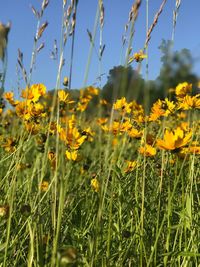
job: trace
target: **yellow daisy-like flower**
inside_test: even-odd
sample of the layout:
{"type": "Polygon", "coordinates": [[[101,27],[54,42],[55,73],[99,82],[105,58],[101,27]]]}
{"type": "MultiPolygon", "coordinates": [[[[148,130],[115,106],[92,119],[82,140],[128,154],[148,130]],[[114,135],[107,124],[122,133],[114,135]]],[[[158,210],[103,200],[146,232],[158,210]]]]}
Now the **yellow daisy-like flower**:
{"type": "Polygon", "coordinates": [[[152,157],[156,155],[156,149],[152,146],[148,144],[145,144],[145,145],[139,148],[139,153],[147,157],[152,157]]]}
{"type": "Polygon", "coordinates": [[[10,209],[8,205],[0,205],[0,217],[6,217],[7,218],[9,214],[9,209],[10,209]]]}
{"type": "Polygon", "coordinates": [[[142,137],[143,133],[144,132],[132,127],[128,132],[128,135],[132,138],[137,138],[135,139],[142,137]]]}
{"type": "Polygon", "coordinates": [[[74,103],[74,101],[69,99],[69,93],[68,93],[64,90],[59,90],[58,93],[58,97],[60,102],[65,102],[63,103],[69,104],[74,103]]]}
{"type": "Polygon", "coordinates": [[[12,101],[14,101],[13,96],[14,98],[14,93],[12,92],[6,92],[6,94],[5,92],[3,96],[4,98],[5,99],[9,102],[12,101]]]}
{"type": "Polygon", "coordinates": [[[176,86],[175,91],[175,93],[178,98],[181,98],[185,96],[192,91],[192,84],[188,84],[187,82],[182,82],[184,83],[180,83],[176,86]]]}
{"type": "Polygon", "coordinates": [[[88,86],[90,87],[87,87],[87,92],[92,95],[98,95],[99,93],[99,89],[92,86],[88,86]]]}
{"type": "Polygon", "coordinates": [[[65,154],[67,159],[69,160],[76,161],[78,158],[78,151],[77,150],[71,151],[66,150],[65,154]]]}
{"type": "Polygon", "coordinates": [[[65,92],[67,91],[63,90],[59,90],[58,93],[59,102],[60,101],[65,102],[67,99],[69,95],[70,94],[65,92]]]}
{"type": "Polygon", "coordinates": [[[39,186],[40,191],[45,192],[48,190],[49,186],[49,182],[47,181],[43,181],[39,186]]]}
{"type": "Polygon", "coordinates": [[[181,148],[187,145],[190,141],[192,136],[192,132],[185,133],[184,130],[179,127],[173,131],[166,130],[164,135],[164,139],[158,139],[157,142],[157,146],[161,149],[163,149],[173,151],[177,149],[181,148]]]}
{"type": "Polygon", "coordinates": [[[115,110],[119,110],[122,114],[129,113],[131,112],[131,105],[128,103],[127,102],[125,97],[124,97],[120,99],[119,99],[114,103],[113,107],[115,110]]]}
{"type": "Polygon", "coordinates": [[[93,178],[91,181],[91,185],[92,189],[96,192],[99,192],[100,188],[100,184],[98,180],[96,179],[98,178],[93,178]]]}
{"type": "Polygon", "coordinates": [[[46,92],[46,87],[42,84],[34,84],[30,87],[25,88],[27,89],[22,90],[21,97],[27,100],[28,101],[37,102],[41,96],[44,96],[46,92]]]}
{"type": "Polygon", "coordinates": [[[108,105],[108,104],[107,100],[103,99],[102,100],[101,98],[99,103],[102,105],[108,105]]]}
{"type": "Polygon", "coordinates": [[[188,110],[191,109],[195,108],[200,109],[200,94],[197,95],[193,96],[191,96],[187,95],[180,100],[182,101],[179,101],[178,105],[178,109],[188,110]]]}
{"type": "Polygon", "coordinates": [[[127,165],[125,170],[124,171],[125,173],[129,173],[133,171],[136,167],[137,165],[137,161],[127,161],[127,165]]]}
{"type": "Polygon", "coordinates": [[[152,108],[151,109],[151,113],[149,117],[149,121],[155,121],[161,117],[163,116],[166,117],[173,113],[175,111],[175,107],[176,107],[173,101],[169,101],[167,97],[165,100],[160,100],[160,99],[154,103],[152,108]]]}
{"type": "Polygon", "coordinates": [[[130,57],[128,62],[129,64],[133,62],[133,61],[140,62],[144,59],[147,58],[147,55],[145,54],[144,53],[141,49],[140,51],[136,53],[131,57],[130,57]]]}

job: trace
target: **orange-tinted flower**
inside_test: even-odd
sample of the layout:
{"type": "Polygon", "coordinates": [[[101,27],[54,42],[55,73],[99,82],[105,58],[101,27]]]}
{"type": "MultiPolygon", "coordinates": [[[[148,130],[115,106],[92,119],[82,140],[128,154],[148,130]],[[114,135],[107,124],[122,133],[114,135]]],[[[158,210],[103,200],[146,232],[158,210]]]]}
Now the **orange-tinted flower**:
{"type": "Polygon", "coordinates": [[[99,89],[92,86],[88,86],[90,87],[87,87],[87,92],[92,95],[98,95],[99,93],[99,89]]]}
{"type": "Polygon", "coordinates": [[[186,96],[186,94],[190,93],[192,90],[192,84],[188,84],[187,82],[182,82],[184,83],[181,83],[176,86],[175,93],[178,98],[181,98],[186,96]]]}
{"type": "Polygon", "coordinates": [[[157,141],[157,146],[161,149],[169,150],[172,151],[183,147],[187,145],[190,141],[192,136],[192,132],[186,133],[179,127],[173,131],[166,130],[164,135],[164,139],[163,140],[159,139],[157,141]]]}
{"type": "Polygon", "coordinates": [[[181,99],[179,100],[178,107],[180,109],[186,110],[193,109],[195,108],[200,109],[200,94],[193,96],[191,96],[187,95],[181,99]]]}
{"type": "Polygon", "coordinates": [[[39,190],[43,192],[46,192],[48,190],[49,186],[49,182],[47,181],[43,181],[39,186],[39,190]]]}
{"type": "Polygon", "coordinates": [[[165,100],[160,100],[160,99],[154,103],[152,108],[151,109],[151,113],[149,117],[149,121],[155,121],[159,119],[162,116],[166,117],[173,113],[175,110],[175,105],[173,101],[169,101],[167,97],[165,100]]]}
{"type": "Polygon", "coordinates": [[[138,138],[142,137],[143,133],[144,132],[137,129],[132,127],[132,128],[128,130],[128,135],[132,138],[138,138]]]}
{"type": "Polygon", "coordinates": [[[139,148],[139,153],[147,157],[152,157],[156,155],[156,150],[153,146],[146,144],[145,145],[139,148]]]}
{"type": "Polygon", "coordinates": [[[130,57],[128,62],[129,64],[133,62],[133,61],[140,62],[144,59],[147,58],[147,55],[145,54],[144,53],[141,49],[140,51],[136,53],[131,57],[130,57]]]}
{"type": "Polygon", "coordinates": [[[46,91],[46,87],[42,84],[34,84],[30,87],[25,88],[27,89],[22,90],[21,97],[27,100],[28,101],[37,102],[41,96],[44,96],[46,91]]]}
{"type": "Polygon", "coordinates": [[[0,146],[4,148],[6,152],[11,152],[11,153],[15,151],[16,149],[16,145],[17,143],[15,138],[11,137],[7,138],[3,144],[0,146]]]}
{"type": "Polygon", "coordinates": [[[127,165],[125,170],[124,171],[125,173],[129,173],[133,171],[136,167],[137,165],[137,161],[127,161],[127,165]]]}

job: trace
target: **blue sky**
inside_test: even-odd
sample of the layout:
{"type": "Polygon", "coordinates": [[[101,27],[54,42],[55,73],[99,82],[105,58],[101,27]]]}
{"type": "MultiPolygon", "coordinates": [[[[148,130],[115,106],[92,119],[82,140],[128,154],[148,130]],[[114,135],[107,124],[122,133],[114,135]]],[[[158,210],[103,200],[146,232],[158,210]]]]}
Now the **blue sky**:
{"type": "MultiPolygon", "coordinates": [[[[9,19],[12,23],[12,28],[9,35],[8,56],[8,68],[6,84],[6,90],[12,90],[16,92],[18,82],[23,87],[23,81],[19,81],[16,70],[17,60],[17,53],[18,47],[23,52],[25,69],[29,69],[33,44],[33,39],[36,29],[37,22],[29,6],[33,5],[38,10],[43,0],[22,0],[18,1],[8,0],[1,0],[0,9],[0,21],[6,23],[9,19]]],[[[106,82],[109,69],[121,63],[121,54],[124,59],[124,51],[122,54],[122,35],[124,32],[124,27],[127,22],[130,9],[134,1],[128,0],[104,0],[105,12],[105,21],[103,33],[103,42],[106,46],[102,62],[101,73],[106,73],[103,79],[102,84],[106,82]]],[[[51,51],[53,47],[54,39],[57,39],[59,45],[60,36],[62,7],[62,0],[50,0],[50,3],[46,10],[43,18],[43,22],[47,20],[49,25],[40,41],[45,41],[45,48],[39,53],[36,63],[36,69],[33,76],[33,83],[42,82],[50,89],[54,88],[56,83],[57,67],[57,63],[50,58],[51,51]]],[[[98,0],[79,0],[78,9],[74,56],[74,61],[72,81],[72,88],[79,88],[83,86],[84,77],[90,44],[86,29],[92,31],[94,23],[98,0]]],[[[175,38],[174,50],[179,50],[183,48],[187,48],[191,50],[192,54],[195,58],[199,58],[200,52],[199,23],[200,17],[199,18],[200,0],[186,1],[182,0],[177,23],[175,38]]],[[[160,52],[158,48],[162,39],[171,39],[173,11],[175,4],[175,0],[168,0],[154,30],[149,45],[149,79],[155,79],[159,73],[160,67],[160,52]]],[[[138,19],[135,26],[135,33],[132,45],[134,53],[140,50],[144,45],[146,34],[146,9],[145,7],[146,1],[143,0],[138,19]]],[[[97,57],[93,52],[87,84],[94,84],[99,74],[99,65],[97,57]]],[[[151,24],[155,14],[159,8],[162,0],[149,0],[149,24],[151,24]]],[[[70,50],[70,38],[65,53],[65,65],[61,76],[69,76],[70,50]]],[[[194,66],[194,70],[200,77],[200,62],[197,60],[194,66]]],[[[99,39],[99,32],[98,30],[95,42],[98,49],[99,39]]],[[[141,72],[145,74],[145,65],[144,63],[141,72]]],[[[133,65],[134,69],[138,66],[133,65]]]]}

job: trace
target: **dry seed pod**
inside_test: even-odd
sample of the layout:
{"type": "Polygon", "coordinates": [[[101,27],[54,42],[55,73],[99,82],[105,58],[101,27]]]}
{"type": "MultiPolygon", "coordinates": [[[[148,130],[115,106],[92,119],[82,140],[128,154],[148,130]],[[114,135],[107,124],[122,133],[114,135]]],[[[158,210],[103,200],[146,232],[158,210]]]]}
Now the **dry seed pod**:
{"type": "Polygon", "coordinates": [[[43,23],[38,32],[36,36],[36,38],[38,41],[41,37],[44,31],[48,25],[48,24],[47,20],[45,23],[43,23]]]}
{"type": "Polygon", "coordinates": [[[45,10],[49,3],[49,0],[44,0],[42,4],[42,10],[45,10]]]}
{"type": "Polygon", "coordinates": [[[101,2],[100,9],[100,24],[101,28],[103,28],[104,22],[105,11],[104,7],[103,2],[101,2]]]}
{"type": "Polygon", "coordinates": [[[163,1],[159,9],[159,10],[154,17],[154,20],[147,33],[146,41],[145,42],[145,47],[147,47],[148,43],[151,38],[151,34],[158,21],[158,19],[163,10],[165,4],[167,0],[163,0],[163,1]]]}
{"type": "Polygon", "coordinates": [[[67,2],[67,0],[63,0],[63,7],[65,7],[67,2]]]}
{"type": "Polygon", "coordinates": [[[92,42],[92,38],[93,40],[91,32],[87,29],[88,37],[89,35],[90,42],[92,42]]]}
{"type": "Polygon", "coordinates": [[[37,49],[37,53],[39,53],[44,47],[45,46],[43,42],[37,49]]]}
{"type": "Polygon", "coordinates": [[[40,15],[39,12],[37,12],[35,8],[32,6],[31,7],[32,11],[35,17],[38,19],[40,15]]]}

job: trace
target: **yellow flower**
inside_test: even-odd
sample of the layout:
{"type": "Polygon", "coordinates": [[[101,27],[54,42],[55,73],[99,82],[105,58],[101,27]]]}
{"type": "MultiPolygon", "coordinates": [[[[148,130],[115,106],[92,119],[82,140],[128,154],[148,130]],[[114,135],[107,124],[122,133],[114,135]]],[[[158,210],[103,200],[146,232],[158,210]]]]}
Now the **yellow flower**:
{"type": "Polygon", "coordinates": [[[143,133],[143,131],[139,131],[138,129],[132,127],[128,132],[128,135],[132,138],[138,138],[142,137],[143,133]]]}
{"type": "Polygon", "coordinates": [[[143,61],[143,59],[147,58],[147,55],[143,53],[143,52],[141,49],[140,51],[136,53],[131,57],[130,57],[128,62],[129,64],[133,62],[134,61],[139,62],[143,61]]]}
{"type": "Polygon", "coordinates": [[[67,99],[69,95],[70,94],[65,92],[67,91],[63,90],[59,90],[58,93],[59,102],[60,101],[65,102],[67,99]]]}
{"type": "Polygon", "coordinates": [[[122,113],[123,114],[132,112],[131,111],[131,105],[127,103],[126,99],[124,96],[123,98],[119,99],[114,103],[113,108],[116,110],[120,110],[122,113]]]}
{"type": "Polygon", "coordinates": [[[31,117],[42,117],[40,116],[44,117],[45,115],[44,110],[44,106],[40,103],[33,103],[31,102],[28,107],[28,111],[31,117]]]}
{"type": "Polygon", "coordinates": [[[27,89],[22,90],[21,97],[29,101],[37,102],[41,96],[44,96],[46,91],[46,87],[42,84],[34,84],[30,87],[25,88],[27,89]]]}
{"type": "Polygon", "coordinates": [[[190,93],[192,90],[192,84],[188,84],[187,82],[182,82],[184,83],[180,83],[176,86],[175,91],[175,93],[178,98],[182,98],[182,97],[186,96],[186,94],[190,93]]]}
{"type": "Polygon", "coordinates": [[[155,121],[159,119],[162,116],[166,117],[173,113],[175,110],[175,105],[173,101],[169,101],[167,97],[165,100],[160,100],[160,99],[154,103],[152,108],[151,109],[151,113],[149,117],[149,121],[155,121]]]}
{"type": "Polygon", "coordinates": [[[132,172],[135,168],[137,165],[137,161],[127,161],[127,165],[125,170],[123,171],[126,173],[132,172]]]}
{"type": "Polygon", "coordinates": [[[115,120],[111,126],[110,131],[115,135],[117,135],[120,131],[120,122],[116,121],[115,120]]]}
{"type": "Polygon", "coordinates": [[[25,123],[25,127],[27,131],[33,135],[36,135],[41,129],[41,125],[38,123],[37,123],[26,121],[25,123]]]}
{"type": "Polygon", "coordinates": [[[0,205],[0,217],[6,217],[7,218],[9,214],[9,209],[10,209],[8,205],[0,205]]]}
{"type": "Polygon", "coordinates": [[[103,105],[108,105],[108,102],[104,99],[100,99],[100,104],[103,105]]]}
{"type": "Polygon", "coordinates": [[[11,153],[15,151],[16,149],[16,143],[17,145],[16,139],[12,138],[14,137],[10,137],[5,140],[7,141],[0,146],[4,148],[6,152],[11,152],[11,153]]]}
{"type": "Polygon", "coordinates": [[[69,128],[66,130],[62,128],[61,128],[59,132],[60,139],[66,143],[70,148],[70,149],[77,150],[83,143],[87,138],[87,136],[85,135],[81,135],[78,130],[77,128],[69,128]]]}
{"type": "Polygon", "coordinates": [[[53,169],[55,169],[56,165],[56,156],[55,152],[51,151],[49,151],[48,154],[48,158],[50,162],[52,170],[53,169]]]}
{"type": "Polygon", "coordinates": [[[40,191],[45,192],[48,190],[49,186],[49,182],[47,181],[43,181],[39,186],[40,191]]]}
{"type": "Polygon", "coordinates": [[[68,93],[64,90],[59,90],[58,93],[58,97],[60,102],[65,102],[63,103],[70,104],[75,102],[71,100],[69,98],[69,93],[68,93]]]}
{"type": "Polygon", "coordinates": [[[96,179],[98,178],[93,178],[91,181],[91,185],[92,189],[96,192],[99,192],[100,188],[100,185],[98,180],[96,179]]]}
{"type": "Polygon", "coordinates": [[[92,95],[98,95],[99,93],[99,89],[92,86],[88,86],[90,87],[87,87],[87,92],[92,95]]]}
{"type": "Polygon", "coordinates": [[[91,127],[88,127],[84,129],[83,130],[81,133],[81,135],[86,137],[85,140],[87,140],[91,142],[93,141],[93,137],[95,134],[96,133],[91,130],[91,127]]]}
{"type": "Polygon", "coordinates": [[[76,161],[78,158],[78,151],[77,150],[71,151],[66,150],[65,154],[67,159],[69,160],[76,161]]]}
{"type": "Polygon", "coordinates": [[[31,86],[31,91],[32,89],[34,95],[34,93],[38,93],[40,96],[44,96],[46,92],[46,86],[43,84],[34,84],[31,86]]]}
{"type": "Polygon", "coordinates": [[[195,108],[200,109],[200,94],[193,96],[191,96],[187,95],[180,100],[179,98],[178,109],[180,109],[187,110],[195,108]]]}
{"type": "Polygon", "coordinates": [[[103,125],[107,123],[108,119],[109,118],[99,118],[98,117],[97,122],[99,125],[103,125]]]}
{"type": "Polygon", "coordinates": [[[147,157],[152,157],[156,155],[156,149],[150,145],[147,144],[139,148],[139,153],[147,157]]]}
{"type": "Polygon", "coordinates": [[[117,137],[114,137],[112,141],[112,145],[113,147],[117,145],[118,144],[118,140],[117,137]]]}
{"type": "Polygon", "coordinates": [[[179,127],[173,131],[166,130],[164,135],[164,139],[163,140],[159,139],[157,141],[157,146],[161,149],[163,149],[173,151],[182,147],[186,146],[189,142],[190,141],[192,136],[192,132],[190,132],[186,134],[183,129],[182,129],[179,127]]]}
{"type": "Polygon", "coordinates": [[[194,154],[198,154],[199,156],[200,152],[200,146],[191,146],[190,148],[189,146],[189,151],[194,154]]]}
{"type": "Polygon", "coordinates": [[[63,85],[67,87],[69,83],[69,78],[68,77],[64,77],[63,84],[63,85]]]}
{"type": "Polygon", "coordinates": [[[132,124],[130,123],[130,119],[126,119],[122,124],[121,122],[120,128],[120,132],[126,132],[130,130],[132,128],[132,124]]]}
{"type": "Polygon", "coordinates": [[[5,100],[6,99],[8,102],[15,101],[13,100],[14,94],[13,92],[12,92],[6,92],[6,94],[5,92],[3,96],[5,100]]]}

